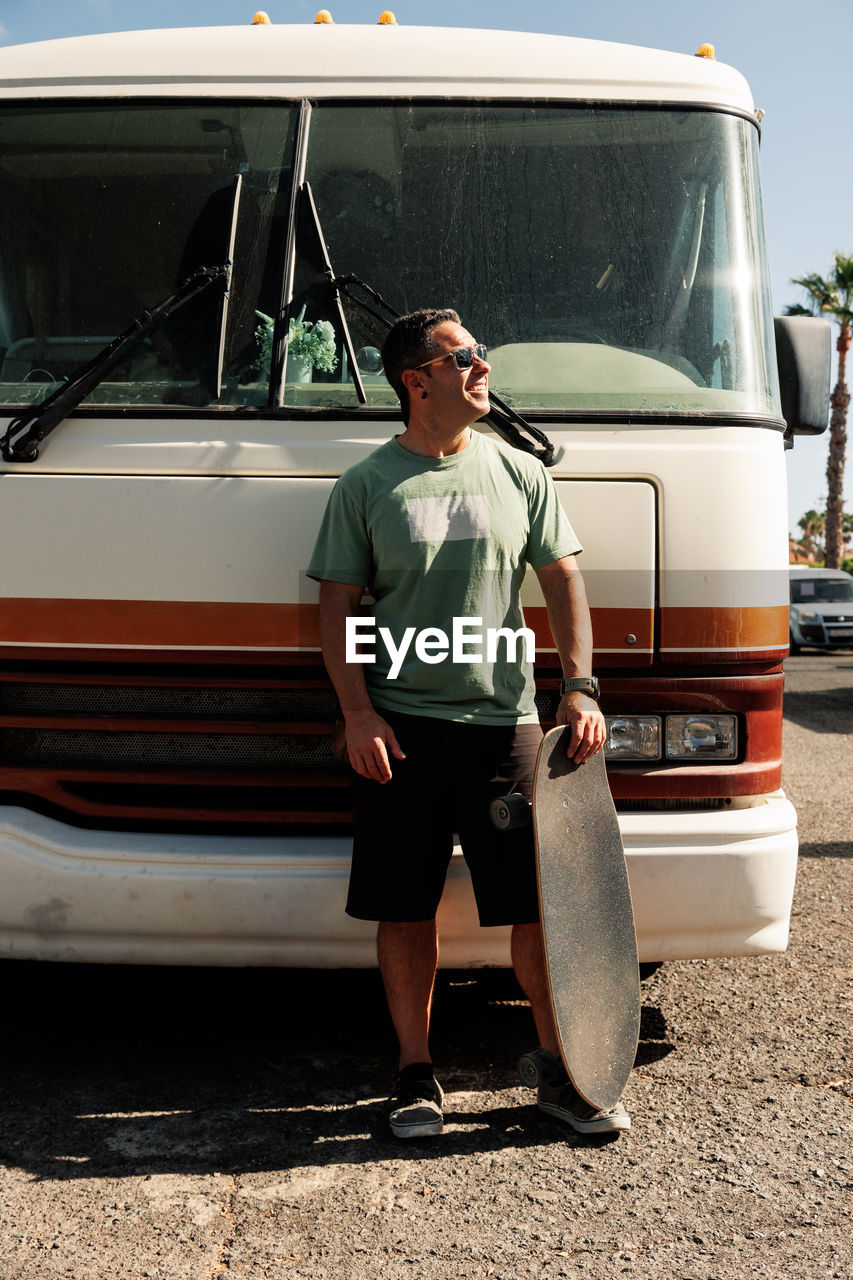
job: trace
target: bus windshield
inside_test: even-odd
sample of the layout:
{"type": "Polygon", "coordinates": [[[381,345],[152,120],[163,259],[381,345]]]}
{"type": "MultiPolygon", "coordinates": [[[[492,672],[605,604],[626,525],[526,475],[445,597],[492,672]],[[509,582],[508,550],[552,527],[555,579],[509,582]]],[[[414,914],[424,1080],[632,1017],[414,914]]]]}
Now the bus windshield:
{"type": "Polygon", "coordinates": [[[258,316],[280,309],[297,107],[216,103],[166,105],[97,103],[5,107],[0,113],[0,400],[13,405],[38,401],[200,267],[218,267],[233,254],[234,263],[223,348],[223,306],[208,292],[143,342],[88,396],[87,403],[188,406],[266,404],[269,394],[256,369],[258,316]]]}
{"type": "Polygon", "coordinates": [[[779,415],[757,168],[757,129],[743,118],[702,110],[369,101],[314,104],[307,136],[306,171],[318,218],[297,220],[288,358],[282,386],[272,386],[274,324],[282,300],[298,104],[198,103],[16,105],[0,111],[0,400],[11,405],[33,402],[197,267],[221,264],[234,236],[232,289],[226,313],[204,299],[146,342],[91,394],[87,403],[206,407],[275,404],[292,413],[360,407],[349,357],[357,358],[368,411],[397,404],[377,362],[383,331],[362,310],[346,305],[350,345],[327,283],[326,267],[361,277],[401,312],[425,306],[455,306],[467,328],[489,348],[493,389],[525,413],[779,415]],[[242,183],[236,229],[231,224],[237,175],[242,183]]]}

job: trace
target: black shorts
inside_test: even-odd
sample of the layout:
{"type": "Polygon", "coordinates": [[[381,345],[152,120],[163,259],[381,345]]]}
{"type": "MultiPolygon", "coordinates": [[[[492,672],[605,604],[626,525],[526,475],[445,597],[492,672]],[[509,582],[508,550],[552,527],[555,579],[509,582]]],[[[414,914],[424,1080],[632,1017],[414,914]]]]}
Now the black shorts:
{"type": "Polygon", "coordinates": [[[542,734],[539,724],[498,726],[473,724],[381,712],[394,731],[407,759],[391,761],[392,779],[383,785],[353,773],[355,834],[347,913],[358,919],[401,922],[428,921],[436,915],[452,853],[454,833],[458,833],[473,884],[481,925],[493,926],[538,922],[539,912],[532,824],[503,833],[493,828],[488,811],[492,797],[518,790],[530,797],[537,753],[542,734]]]}

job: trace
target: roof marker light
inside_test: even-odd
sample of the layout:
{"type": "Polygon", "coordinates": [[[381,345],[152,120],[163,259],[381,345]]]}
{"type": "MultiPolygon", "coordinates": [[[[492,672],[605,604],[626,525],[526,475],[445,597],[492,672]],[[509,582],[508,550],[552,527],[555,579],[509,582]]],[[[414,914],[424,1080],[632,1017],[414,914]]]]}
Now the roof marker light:
{"type": "Polygon", "coordinates": [[[709,43],[703,43],[697,51],[695,56],[715,60],[715,46],[709,43]]]}
{"type": "Polygon", "coordinates": [[[271,25],[271,20],[268,14],[263,11],[259,11],[254,14],[252,21],[252,25],[271,25]]]}
{"type": "Polygon", "coordinates": [[[391,11],[383,11],[380,15],[377,25],[398,25],[395,14],[391,11]]]}
{"type": "Polygon", "coordinates": [[[330,24],[334,25],[334,20],[330,11],[325,9],[322,9],[316,15],[314,21],[315,24],[330,24]]]}

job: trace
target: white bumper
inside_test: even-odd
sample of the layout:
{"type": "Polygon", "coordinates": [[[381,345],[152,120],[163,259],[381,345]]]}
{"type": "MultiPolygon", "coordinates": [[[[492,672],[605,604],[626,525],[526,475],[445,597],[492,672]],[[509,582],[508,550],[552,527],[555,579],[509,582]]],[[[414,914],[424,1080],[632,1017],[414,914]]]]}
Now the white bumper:
{"type": "MultiPolygon", "coordinates": [[[[346,838],[236,838],[106,833],[77,829],[19,808],[0,808],[0,956],[48,960],[158,964],[360,967],[374,965],[374,925],[349,920],[344,913],[350,844],[346,838]]],[[[782,951],[787,943],[797,852],[795,810],[780,792],[744,808],[693,814],[622,814],[620,818],[633,895],[641,961],[782,951]]],[[[479,929],[470,884],[461,857],[454,857],[440,914],[443,964],[449,967],[509,963],[508,929],[479,929]]]]}

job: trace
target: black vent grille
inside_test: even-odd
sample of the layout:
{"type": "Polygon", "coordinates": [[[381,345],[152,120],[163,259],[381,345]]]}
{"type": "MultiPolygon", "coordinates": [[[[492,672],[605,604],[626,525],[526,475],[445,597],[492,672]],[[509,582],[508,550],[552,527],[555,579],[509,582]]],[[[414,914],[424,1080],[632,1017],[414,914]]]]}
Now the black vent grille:
{"type": "Polygon", "coordinates": [[[333,720],[337,712],[337,701],[332,688],[190,688],[177,686],[155,687],[124,687],[116,685],[48,683],[44,684],[0,683],[0,714],[26,714],[30,713],[129,716],[160,714],[195,717],[200,716],[278,717],[333,720]]]}
{"type": "Polygon", "coordinates": [[[90,766],[109,769],[122,768],[148,768],[223,769],[230,770],[335,767],[338,763],[333,755],[331,734],[313,735],[113,732],[47,729],[13,729],[2,732],[0,753],[3,763],[11,765],[90,766]]]}
{"type": "Polygon", "coordinates": [[[351,816],[346,764],[332,750],[338,701],[322,667],[296,664],[282,668],[137,668],[26,670],[0,675],[0,788],[8,798],[81,825],[121,828],[177,830],[215,825],[216,830],[265,830],[268,824],[339,833],[351,816]]]}

